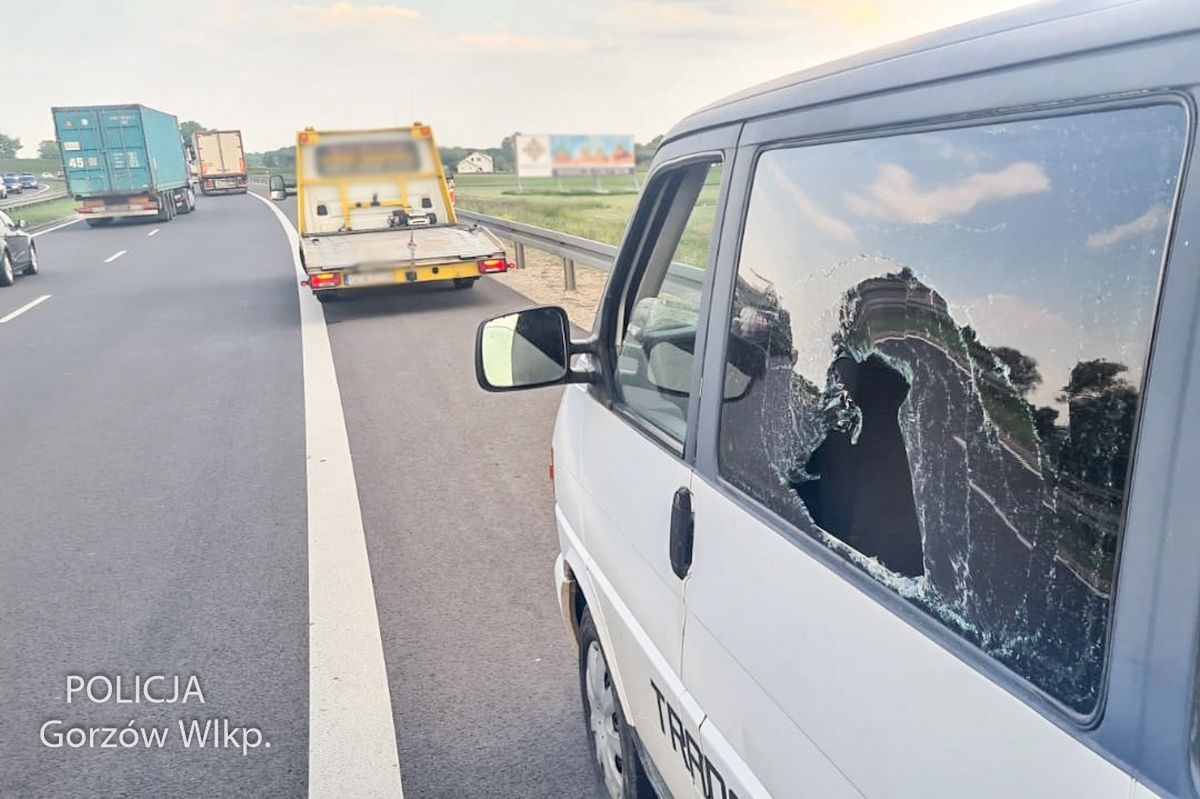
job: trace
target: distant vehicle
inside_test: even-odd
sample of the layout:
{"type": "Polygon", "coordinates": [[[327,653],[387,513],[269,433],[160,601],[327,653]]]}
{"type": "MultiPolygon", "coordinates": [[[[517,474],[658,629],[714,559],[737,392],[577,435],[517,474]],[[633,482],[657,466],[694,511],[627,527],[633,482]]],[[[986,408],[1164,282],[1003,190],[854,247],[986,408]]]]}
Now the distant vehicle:
{"type": "Polygon", "coordinates": [[[0,287],[7,287],[13,285],[16,274],[33,275],[39,274],[39,267],[35,244],[32,237],[25,229],[25,221],[15,222],[4,212],[0,210],[0,287]]]}
{"type": "Polygon", "coordinates": [[[36,189],[38,185],[36,176],[31,173],[22,173],[19,177],[20,184],[23,189],[27,188],[36,189]]]}
{"type": "Polygon", "coordinates": [[[3,177],[3,182],[6,188],[9,193],[22,193],[22,188],[19,176],[13,173],[5,173],[3,177]]]}
{"type": "Polygon", "coordinates": [[[0,177],[0,199],[5,199],[8,197],[9,191],[7,184],[0,177]]]}
{"type": "MultiPolygon", "coordinates": [[[[296,181],[301,260],[309,276],[309,286],[322,302],[349,290],[393,284],[444,281],[459,289],[470,289],[483,274],[507,271],[505,248],[492,233],[478,226],[459,224],[449,196],[443,169],[430,127],[417,123],[410,127],[362,131],[318,131],[308,128],[297,134],[296,181]]],[[[283,200],[288,192],[283,175],[271,175],[268,192],[273,200],[283,200]]]]}
{"type": "Polygon", "coordinates": [[[52,172],[47,171],[41,173],[39,177],[46,179],[53,179],[56,175],[52,172]]]}
{"type": "Polygon", "coordinates": [[[550,453],[560,554],[554,568],[563,620],[575,641],[589,752],[612,798],[967,797],[974,799],[1196,799],[1200,768],[1200,510],[1200,341],[1200,178],[1194,114],[1200,91],[1200,24],[1194,0],[1039,3],[779,79],[706,106],[664,136],[618,248],[590,337],[575,339],[563,308],[539,307],[485,321],[477,337],[476,375],[487,390],[562,387],[550,453]]]}
{"type": "Polygon", "coordinates": [[[79,212],[91,227],[107,225],[117,218],[151,217],[167,223],[179,213],[190,213],[195,207],[195,195],[189,184],[187,165],[177,117],[137,104],[108,106],[58,107],[52,109],[57,138],[64,156],[68,192],[82,202],[79,212]]]}
{"type": "Polygon", "coordinates": [[[241,134],[238,130],[211,130],[196,132],[193,137],[201,191],[206,195],[237,193],[245,193],[248,189],[248,178],[241,134]]]}

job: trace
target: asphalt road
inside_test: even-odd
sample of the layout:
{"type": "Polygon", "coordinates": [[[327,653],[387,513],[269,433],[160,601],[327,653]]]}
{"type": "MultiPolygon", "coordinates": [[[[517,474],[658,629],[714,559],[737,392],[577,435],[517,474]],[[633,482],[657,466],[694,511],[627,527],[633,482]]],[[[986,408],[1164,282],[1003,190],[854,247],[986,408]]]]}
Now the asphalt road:
{"type": "MultiPolygon", "coordinates": [[[[161,225],[71,226],[37,238],[43,273],[0,291],[0,317],[47,293],[51,297],[0,326],[0,403],[6,410],[0,461],[8,466],[0,513],[0,796],[306,796],[308,758],[308,577],[304,397],[296,281],[284,232],[268,207],[250,196],[200,198],[198,213],[161,225]],[[197,675],[205,704],[118,704],[66,699],[68,676],[157,674],[197,675]],[[170,726],[173,740],[162,748],[48,748],[39,742],[39,727],[54,718],[67,727],[170,726]],[[259,728],[272,747],[250,751],[182,747],[177,720],[210,717],[259,728]]],[[[479,319],[528,302],[497,283],[484,280],[474,289],[387,291],[325,306],[366,534],[405,797],[584,797],[600,795],[588,759],[577,690],[575,654],[558,617],[550,571],[556,548],[547,462],[557,391],[488,396],[475,387],[470,352],[479,319]]]]}

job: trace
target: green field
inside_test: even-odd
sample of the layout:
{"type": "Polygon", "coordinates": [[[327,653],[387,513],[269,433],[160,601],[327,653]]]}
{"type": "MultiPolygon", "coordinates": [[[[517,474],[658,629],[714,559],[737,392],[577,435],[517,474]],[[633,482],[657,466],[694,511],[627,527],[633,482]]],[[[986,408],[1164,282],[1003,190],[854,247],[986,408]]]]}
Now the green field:
{"type": "MultiPolygon", "coordinates": [[[[603,192],[596,191],[596,180],[590,177],[521,179],[519,190],[516,177],[511,174],[474,175],[460,174],[456,180],[456,204],[463,209],[563,232],[611,244],[619,242],[638,199],[632,176],[603,177],[600,182],[603,192]]],[[[702,191],[675,260],[702,266],[712,228],[718,189],[719,172],[713,171],[702,191]]],[[[638,173],[637,180],[639,186],[644,183],[645,173],[638,173]]]]}

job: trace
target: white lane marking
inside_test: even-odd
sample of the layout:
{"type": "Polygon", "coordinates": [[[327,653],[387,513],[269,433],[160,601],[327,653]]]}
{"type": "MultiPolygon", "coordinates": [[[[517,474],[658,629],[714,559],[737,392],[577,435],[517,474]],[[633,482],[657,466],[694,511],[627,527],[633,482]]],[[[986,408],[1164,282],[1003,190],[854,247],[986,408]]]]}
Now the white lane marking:
{"type": "Polygon", "coordinates": [[[49,228],[32,233],[31,236],[35,238],[42,235],[64,228],[82,221],[82,217],[76,217],[67,221],[49,228]]]}
{"type": "Polygon", "coordinates": [[[105,258],[104,263],[111,263],[126,254],[128,250],[120,250],[106,259],[105,258]]]}
{"type": "Polygon", "coordinates": [[[51,298],[51,294],[45,294],[33,300],[8,314],[0,319],[0,324],[4,324],[18,317],[27,311],[33,308],[51,298]]]}
{"type": "Polygon", "coordinates": [[[297,276],[301,322],[307,469],[309,597],[309,723],[308,796],[315,799],[351,796],[368,798],[402,799],[403,795],[387,673],[360,506],[338,384],[322,306],[298,281],[307,278],[298,258],[299,237],[288,219],[269,199],[251,194],[272,209],[286,232],[297,276]]]}
{"type": "Polygon", "coordinates": [[[156,228],[146,234],[148,238],[149,237],[152,237],[158,233],[160,229],[156,228]]]}

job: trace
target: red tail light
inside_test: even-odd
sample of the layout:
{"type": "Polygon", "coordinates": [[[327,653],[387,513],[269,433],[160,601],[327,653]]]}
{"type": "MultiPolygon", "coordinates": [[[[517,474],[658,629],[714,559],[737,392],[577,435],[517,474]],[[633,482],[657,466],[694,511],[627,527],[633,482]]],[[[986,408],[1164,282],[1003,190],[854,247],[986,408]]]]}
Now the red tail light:
{"type": "Polygon", "coordinates": [[[310,287],[314,289],[333,288],[341,287],[342,283],[342,277],[340,273],[318,273],[310,278],[309,283],[310,287]]]}
{"type": "Polygon", "coordinates": [[[492,273],[498,273],[507,271],[508,267],[507,261],[502,258],[481,259],[478,263],[478,269],[481,274],[492,273]]]}
{"type": "Polygon", "coordinates": [[[214,188],[214,181],[211,179],[205,179],[204,184],[205,188],[214,188]]]}

